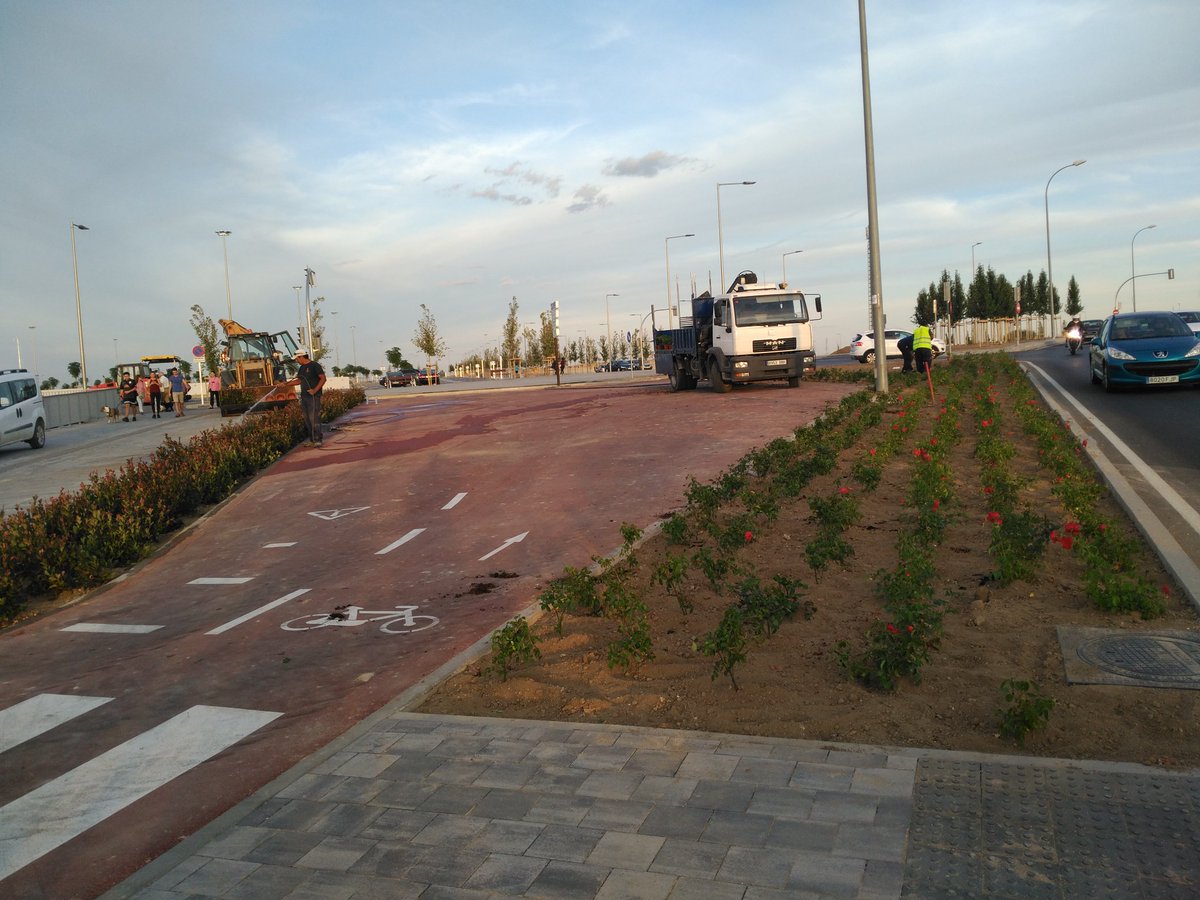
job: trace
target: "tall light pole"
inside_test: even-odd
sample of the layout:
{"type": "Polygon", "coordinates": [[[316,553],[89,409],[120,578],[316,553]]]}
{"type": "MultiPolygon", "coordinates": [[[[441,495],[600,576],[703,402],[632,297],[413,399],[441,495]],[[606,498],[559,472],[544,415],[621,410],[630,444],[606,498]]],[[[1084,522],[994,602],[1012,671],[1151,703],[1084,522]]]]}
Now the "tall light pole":
{"type": "Polygon", "coordinates": [[[320,349],[313,345],[315,344],[312,328],[312,321],[310,297],[310,287],[315,285],[315,272],[308,267],[304,269],[305,275],[305,315],[307,326],[307,338],[308,348],[311,354],[317,354],[320,349]]]}
{"type": "Polygon", "coordinates": [[[86,390],[87,384],[87,377],[84,335],[81,311],[80,294],[77,260],[75,234],[76,230],[89,230],[89,228],[72,222],[70,226],[72,256],[73,266],[79,347],[81,379],[81,383],[86,390]]]}
{"type": "Polygon", "coordinates": [[[783,253],[781,258],[782,268],[782,280],[785,284],[787,282],[786,269],[786,256],[797,254],[804,252],[803,250],[794,250],[783,253]]]}
{"type": "Polygon", "coordinates": [[[975,247],[981,245],[982,241],[974,242],[971,246],[972,263],[971,272],[971,280],[974,280],[976,271],[975,254],[975,247]]]}
{"type": "Polygon", "coordinates": [[[1082,166],[1087,160],[1079,159],[1056,170],[1047,181],[1044,196],[1047,257],[1048,292],[1049,290],[1048,302],[1054,325],[1054,331],[1058,333],[1058,325],[1057,314],[1054,309],[1054,285],[1052,272],[1049,217],[1048,204],[1048,191],[1051,182],[1056,175],[1067,168],[1082,166]]]}
{"type": "Polygon", "coordinates": [[[1135,232],[1131,241],[1131,268],[1132,290],[1132,310],[1136,313],[1136,270],[1134,258],[1134,242],[1138,234],[1143,231],[1155,228],[1157,226],[1152,224],[1139,229],[1135,232]]]}
{"type": "Polygon", "coordinates": [[[219,230],[214,233],[221,237],[224,257],[225,277],[225,284],[227,300],[227,319],[232,320],[231,300],[227,244],[226,239],[232,232],[228,230],[219,230]]]}
{"type": "Polygon", "coordinates": [[[609,308],[609,297],[621,296],[617,293],[610,293],[605,295],[606,317],[606,327],[607,335],[606,342],[608,346],[609,354],[610,372],[611,370],[611,363],[615,360],[609,308]]]}
{"type": "Polygon", "coordinates": [[[721,216],[720,195],[720,188],[723,186],[755,185],[756,181],[742,181],[738,182],[717,183],[716,188],[718,223],[719,253],[721,284],[720,282],[720,292],[724,293],[726,289],[725,275],[723,261],[723,240],[721,216]]]}
{"type": "Polygon", "coordinates": [[[863,99],[865,158],[868,210],[868,225],[870,256],[870,300],[872,315],[872,324],[876,347],[875,359],[876,391],[885,395],[888,391],[885,337],[884,333],[885,319],[882,293],[880,251],[880,239],[878,222],[871,100],[870,89],[865,0],[859,0],[860,58],[863,99]]]}
{"type": "Polygon", "coordinates": [[[350,328],[352,335],[352,346],[353,363],[356,369],[358,365],[357,361],[356,340],[356,327],[358,326],[352,324],[350,328]]]}
{"type": "Polygon", "coordinates": [[[671,287],[669,253],[669,241],[674,239],[695,237],[694,233],[689,233],[665,237],[664,244],[666,263],[667,308],[668,314],[668,328],[673,327],[672,322],[672,308],[671,287]]]}
{"type": "MultiPolygon", "coordinates": [[[[304,322],[301,304],[301,299],[300,292],[303,286],[297,285],[292,287],[296,291],[297,309],[298,333],[299,342],[303,345],[307,344],[304,335],[304,322]]],[[[357,359],[355,363],[357,366],[357,359]]]]}

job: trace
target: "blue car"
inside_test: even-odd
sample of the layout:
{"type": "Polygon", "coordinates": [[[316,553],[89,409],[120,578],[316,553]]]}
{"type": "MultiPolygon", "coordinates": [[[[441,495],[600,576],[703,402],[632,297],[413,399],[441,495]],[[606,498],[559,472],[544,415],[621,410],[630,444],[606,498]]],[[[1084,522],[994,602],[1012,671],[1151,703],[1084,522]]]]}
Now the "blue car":
{"type": "Polygon", "coordinates": [[[1181,384],[1200,385],[1200,340],[1180,317],[1173,312],[1118,313],[1108,318],[1091,345],[1089,361],[1092,384],[1102,384],[1107,392],[1121,386],[1181,384]]]}

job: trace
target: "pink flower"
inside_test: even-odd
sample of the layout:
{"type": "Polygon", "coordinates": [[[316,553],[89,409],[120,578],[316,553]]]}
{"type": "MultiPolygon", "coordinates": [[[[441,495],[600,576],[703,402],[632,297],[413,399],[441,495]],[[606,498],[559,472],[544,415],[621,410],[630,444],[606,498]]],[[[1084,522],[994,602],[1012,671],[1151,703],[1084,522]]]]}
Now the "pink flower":
{"type": "Polygon", "coordinates": [[[922,454],[922,450],[919,448],[915,448],[913,452],[914,457],[920,457],[922,454]]]}
{"type": "Polygon", "coordinates": [[[1051,530],[1049,537],[1050,542],[1058,542],[1058,534],[1057,530],[1051,530]]]}
{"type": "Polygon", "coordinates": [[[1067,535],[1062,537],[1060,542],[1062,546],[1065,550],[1069,550],[1072,548],[1074,539],[1071,536],[1067,535]]]}
{"type": "Polygon", "coordinates": [[[940,499],[934,499],[932,506],[933,510],[938,510],[938,509],[940,505],[940,499]]]}
{"type": "Polygon", "coordinates": [[[849,494],[851,490],[847,487],[843,486],[839,488],[839,494],[844,496],[849,494]]]}
{"type": "Polygon", "coordinates": [[[913,633],[915,627],[911,624],[909,624],[906,629],[909,634],[913,633]]]}
{"type": "Polygon", "coordinates": [[[985,486],[983,490],[985,494],[992,494],[994,491],[994,487],[990,486],[985,486]]]}
{"type": "Polygon", "coordinates": [[[990,511],[987,515],[987,521],[995,525],[1002,525],[1002,518],[999,512],[995,511],[990,511]]]}
{"type": "Polygon", "coordinates": [[[753,539],[753,535],[751,531],[745,531],[744,538],[746,542],[751,542],[753,539]]]}
{"type": "Polygon", "coordinates": [[[876,455],[876,448],[871,448],[869,452],[869,455],[874,456],[876,455]]]}
{"type": "Polygon", "coordinates": [[[991,419],[986,419],[981,421],[981,427],[989,427],[993,424],[991,419]]]}
{"type": "Polygon", "coordinates": [[[891,623],[887,623],[886,628],[890,633],[895,634],[899,634],[898,629],[891,623]]]}

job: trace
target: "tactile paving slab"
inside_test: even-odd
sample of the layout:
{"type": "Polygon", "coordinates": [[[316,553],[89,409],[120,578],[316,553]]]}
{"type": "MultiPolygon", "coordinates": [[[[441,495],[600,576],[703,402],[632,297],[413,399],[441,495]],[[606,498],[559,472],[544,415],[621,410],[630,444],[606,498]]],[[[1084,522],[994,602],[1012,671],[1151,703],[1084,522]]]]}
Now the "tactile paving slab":
{"type": "Polygon", "coordinates": [[[1072,898],[1077,897],[1152,898],[1200,896],[1200,774],[1164,772],[1133,773],[1086,769],[1066,762],[1046,765],[923,759],[917,765],[902,897],[1072,898]]]}
{"type": "Polygon", "coordinates": [[[1066,626],[1058,626],[1057,631],[1068,682],[1079,684],[1107,684],[1200,690],[1200,634],[1180,631],[1131,632],[1119,630],[1066,626]]]}

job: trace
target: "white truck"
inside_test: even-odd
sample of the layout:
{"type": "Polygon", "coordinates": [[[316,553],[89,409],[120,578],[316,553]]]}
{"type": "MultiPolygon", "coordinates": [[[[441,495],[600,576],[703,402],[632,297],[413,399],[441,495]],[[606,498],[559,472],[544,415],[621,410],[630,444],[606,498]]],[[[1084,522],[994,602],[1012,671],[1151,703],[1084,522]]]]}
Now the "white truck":
{"type": "MultiPolygon", "coordinates": [[[[707,291],[692,299],[692,316],[681,317],[679,329],[654,330],[655,372],[667,375],[673,391],[694,389],[701,380],[707,379],[715,392],[729,392],[734,384],[786,379],[790,387],[797,387],[804,372],[815,370],[815,355],[808,297],[784,284],[759,283],[753,271],[740,272],[726,294],[713,298],[707,291]]],[[[812,295],[815,318],[820,319],[821,297],[812,295]]]]}

